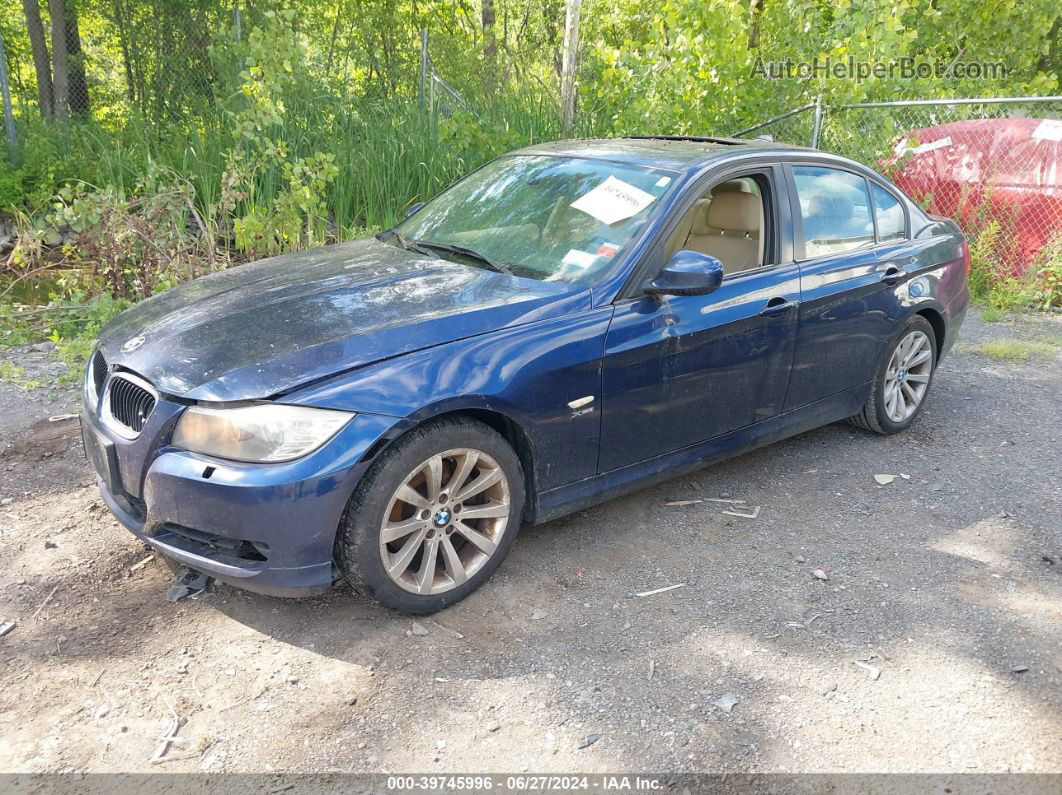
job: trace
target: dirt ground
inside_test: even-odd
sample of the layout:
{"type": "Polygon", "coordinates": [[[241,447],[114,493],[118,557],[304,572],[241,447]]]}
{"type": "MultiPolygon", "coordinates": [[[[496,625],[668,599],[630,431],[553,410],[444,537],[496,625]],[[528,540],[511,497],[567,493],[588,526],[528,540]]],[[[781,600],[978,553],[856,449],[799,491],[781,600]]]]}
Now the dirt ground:
{"type": "MultiPolygon", "coordinates": [[[[1020,319],[992,325],[971,317],[959,348],[941,365],[926,412],[907,433],[884,439],[836,424],[538,528],[526,527],[496,578],[459,606],[419,622],[385,611],[338,586],[325,597],[296,601],[264,597],[221,586],[171,605],[165,599],[170,570],[114,521],[103,506],[80,448],[76,420],[56,419],[76,406],[76,391],[0,384],[0,621],[18,621],[0,644],[0,772],[531,771],[1062,772],[1062,457],[1060,453],[1061,346],[1024,361],[987,357],[980,347],[988,341],[1062,339],[1059,319],[1020,319]],[[724,503],[667,504],[708,498],[742,499],[762,509],[755,520],[723,515],[724,503]],[[177,735],[160,757],[160,737],[177,735]],[[681,585],[646,597],[635,593],[681,585]]],[[[58,370],[49,352],[0,351],[0,358],[53,382],[58,370]]]]}

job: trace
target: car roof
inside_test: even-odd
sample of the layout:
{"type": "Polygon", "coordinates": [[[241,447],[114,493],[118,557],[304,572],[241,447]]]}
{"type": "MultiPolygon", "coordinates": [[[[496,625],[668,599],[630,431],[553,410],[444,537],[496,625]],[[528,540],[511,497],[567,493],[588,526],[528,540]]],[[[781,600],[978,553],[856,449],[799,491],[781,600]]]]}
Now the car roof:
{"type": "Polygon", "coordinates": [[[747,139],[660,135],[656,136],[637,136],[622,138],[609,138],[565,140],[533,145],[517,150],[511,154],[530,155],[543,155],[591,158],[682,171],[693,169],[709,161],[738,153],[754,151],[760,153],[804,151],[822,154],[816,151],[760,139],[747,139]]]}

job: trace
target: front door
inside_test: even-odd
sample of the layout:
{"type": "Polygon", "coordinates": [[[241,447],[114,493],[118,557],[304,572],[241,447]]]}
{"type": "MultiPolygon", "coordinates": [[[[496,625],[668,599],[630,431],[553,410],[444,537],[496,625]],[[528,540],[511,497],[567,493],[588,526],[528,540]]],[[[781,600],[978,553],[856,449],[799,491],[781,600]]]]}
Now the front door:
{"type": "MultiPolygon", "coordinates": [[[[696,190],[669,228],[665,225],[666,246],[709,254],[723,262],[725,277],[717,291],[703,296],[634,296],[618,303],[605,340],[602,382],[602,421],[599,472],[609,471],[692,445],[777,415],[784,402],[796,331],[800,295],[798,266],[780,262],[777,170],[768,168],[761,171],[739,174],[696,190]]],[[[672,252],[664,248],[657,253],[658,262],[666,262],[672,252]]]]}
{"type": "Polygon", "coordinates": [[[726,280],[716,292],[706,296],[643,297],[618,306],[606,336],[603,378],[603,410],[599,471],[608,471],[691,445],[779,414],[785,396],[796,330],[799,278],[796,266],[790,265],[726,280]]]}

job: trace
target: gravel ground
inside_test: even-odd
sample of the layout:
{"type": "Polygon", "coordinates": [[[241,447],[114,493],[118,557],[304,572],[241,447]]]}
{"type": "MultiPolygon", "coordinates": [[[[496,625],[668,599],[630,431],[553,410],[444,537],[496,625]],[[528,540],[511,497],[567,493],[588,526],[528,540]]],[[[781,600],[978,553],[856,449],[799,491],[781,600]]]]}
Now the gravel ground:
{"type": "MultiPolygon", "coordinates": [[[[47,421],[77,404],[71,391],[0,386],[0,617],[19,622],[0,642],[0,771],[189,771],[518,771],[1062,772],[1062,470],[1058,445],[1062,347],[1024,361],[991,359],[980,351],[988,340],[1062,340],[1062,322],[1038,317],[988,325],[971,316],[958,349],[941,366],[927,410],[909,432],[885,439],[835,424],[539,528],[526,528],[497,576],[470,599],[430,619],[410,621],[354,596],[342,585],[321,598],[293,601],[256,596],[223,585],[172,605],[164,600],[170,570],[108,516],[81,455],[76,420],[47,421]],[[666,504],[708,498],[741,499],[762,509],[755,520],[723,515],[724,503],[666,504]],[[160,737],[176,734],[159,760],[160,737]],[[681,585],[643,598],[634,593],[681,585]]],[[[0,354],[32,376],[53,380],[58,370],[48,353],[22,350],[0,354]]]]}

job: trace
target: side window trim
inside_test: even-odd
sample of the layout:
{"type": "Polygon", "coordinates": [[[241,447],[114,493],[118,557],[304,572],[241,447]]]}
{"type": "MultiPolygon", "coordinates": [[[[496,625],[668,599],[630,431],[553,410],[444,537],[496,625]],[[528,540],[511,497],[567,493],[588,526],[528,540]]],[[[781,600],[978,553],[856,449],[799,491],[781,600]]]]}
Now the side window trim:
{"type": "Polygon", "coordinates": [[[782,167],[788,195],[791,212],[791,221],[792,251],[794,259],[797,263],[806,261],[805,240],[803,226],[803,215],[799,202],[792,162],[784,162],[782,167]]]}
{"type": "Polygon", "coordinates": [[[876,205],[874,199],[871,181],[864,175],[864,183],[872,222],[874,237],[874,249],[881,245],[881,241],[879,232],[876,205]]]}

